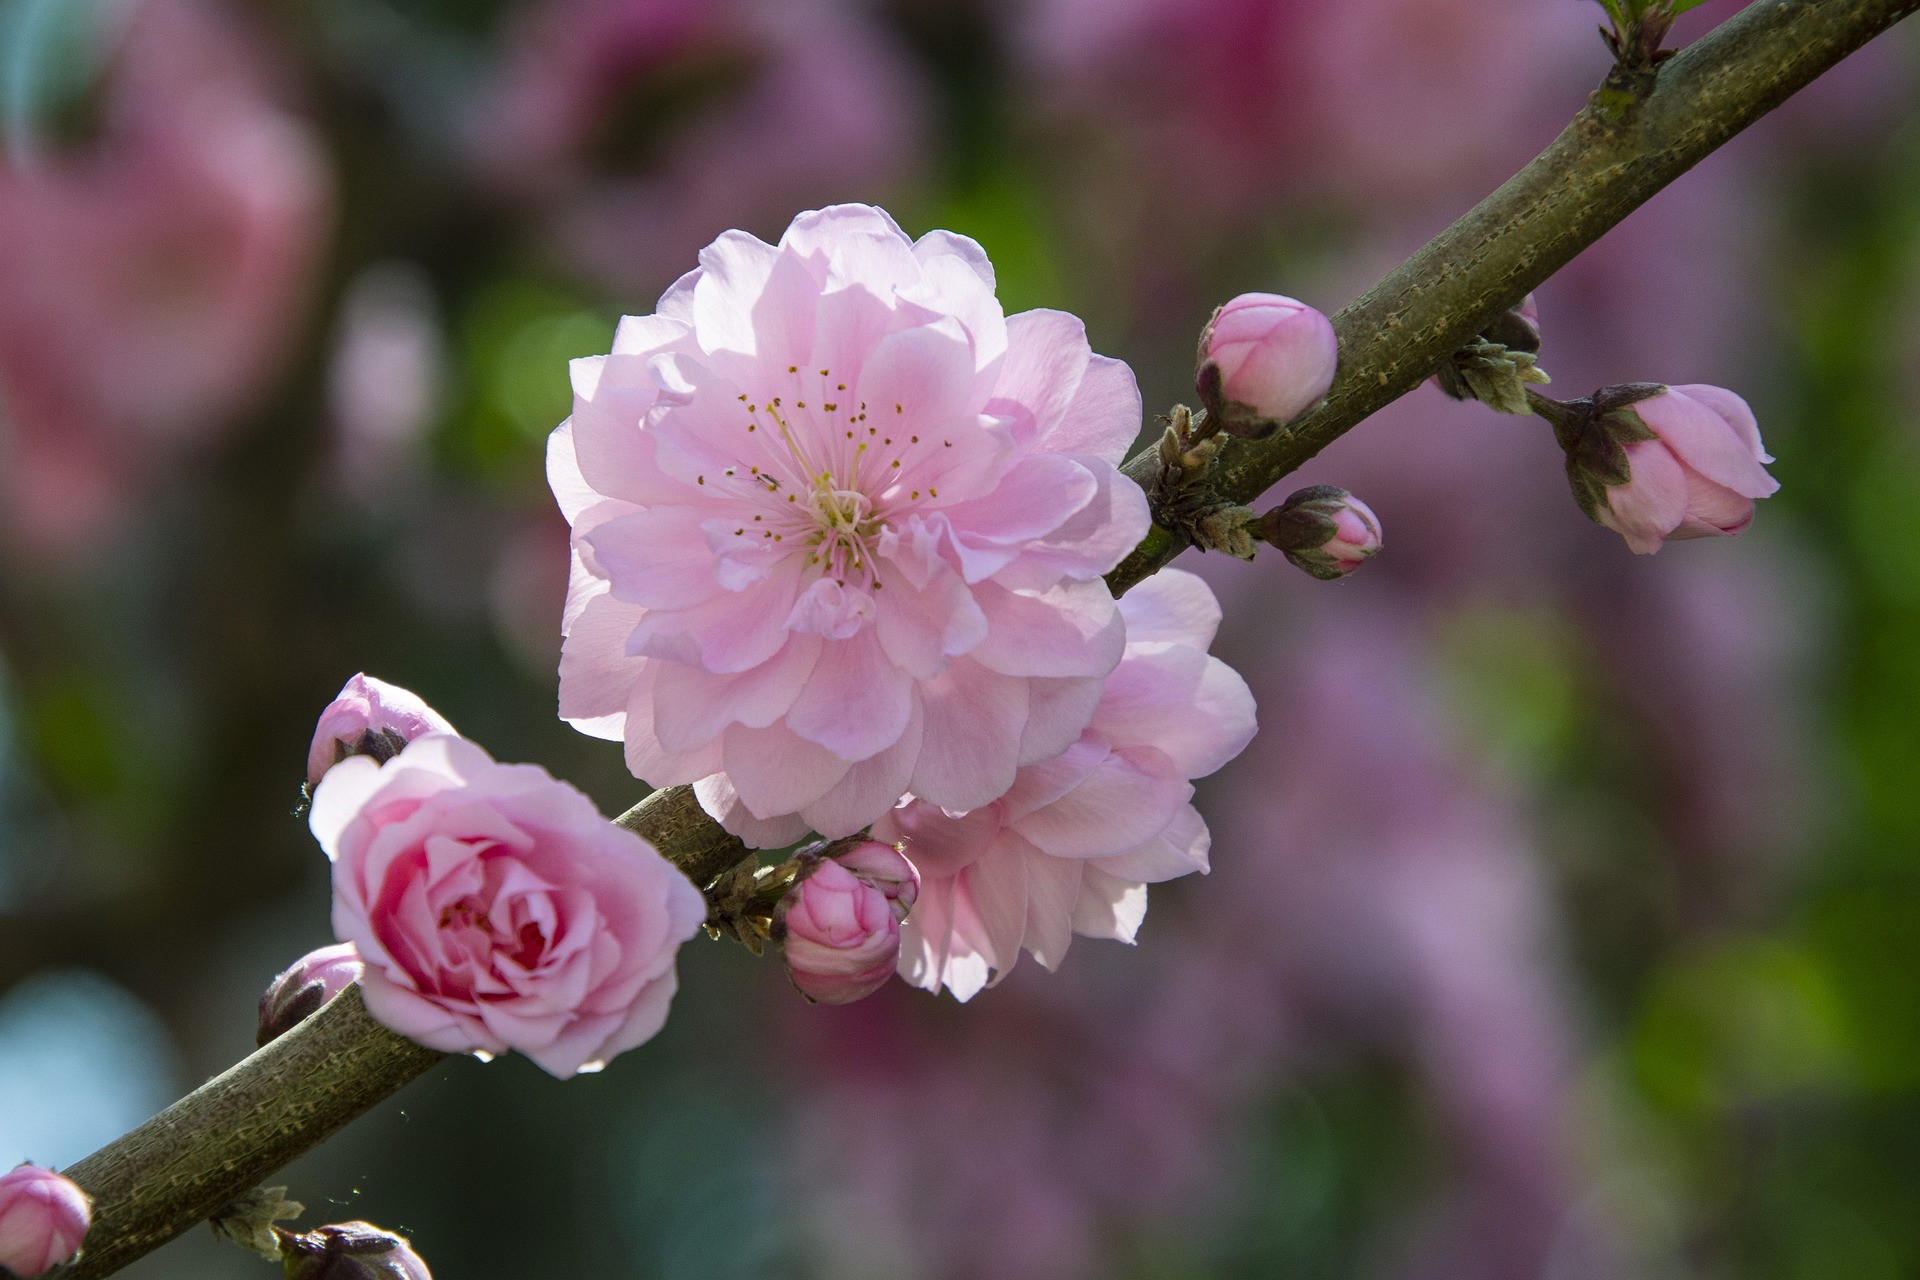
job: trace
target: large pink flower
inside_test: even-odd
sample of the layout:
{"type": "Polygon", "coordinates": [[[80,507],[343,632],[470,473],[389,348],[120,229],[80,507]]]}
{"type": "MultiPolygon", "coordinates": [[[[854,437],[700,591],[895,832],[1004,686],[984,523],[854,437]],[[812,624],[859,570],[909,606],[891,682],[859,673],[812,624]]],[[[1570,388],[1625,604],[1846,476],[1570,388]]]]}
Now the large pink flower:
{"type": "Polygon", "coordinates": [[[676,984],[675,953],[705,919],[705,902],[692,883],[642,839],[604,819],[585,796],[533,765],[498,765],[470,741],[438,734],[417,739],[384,765],[359,755],[330,768],[315,792],[310,826],[333,863],[333,927],[340,940],[354,944],[365,967],[359,983],[369,1012],[385,1026],[431,1048],[488,1055],[518,1049],[556,1077],[598,1069],[606,1060],[651,1038],[663,1025],[676,984]]]}
{"type": "Polygon", "coordinates": [[[1077,740],[1125,643],[1120,616],[1101,578],[1146,532],[1145,496],[1114,468],[1140,427],[1140,395],[1126,365],[1091,354],[1079,320],[1050,310],[1003,316],[987,258],[973,241],[941,231],[911,242],[882,210],[843,205],[797,217],[777,247],[732,231],[703,251],[700,266],[664,294],[657,314],[623,320],[609,355],[574,362],[575,412],[550,441],[549,478],[574,531],[575,562],[561,666],[560,714],[587,733],[624,740],[629,768],[654,786],[701,781],[703,803],[751,842],[776,846],[812,829],[839,837],[875,821],[907,790],[958,812],[991,803],[1012,786],[1017,768],[1056,756],[1077,740]]]}
{"type": "Polygon", "coordinates": [[[1146,886],[1208,868],[1209,833],[1193,805],[1190,780],[1216,771],[1245,747],[1256,729],[1253,699],[1243,679],[1207,652],[1221,616],[1207,584],[1191,574],[1167,569],[1134,589],[1119,603],[1129,631],[1125,657],[1108,681],[1090,726],[1064,755],[1022,768],[1014,787],[997,802],[957,817],[920,798],[911,798],[873,826],[876,840],[901,843],[922,878],[918,900],[902,927],[900,973],[911,983],[934,991],[944,984],[962,1001],[1007,974],[1023,946],[1049,969],[1057,967],[1074,934],[1132,941],[1146,910],[1146,886]]]}

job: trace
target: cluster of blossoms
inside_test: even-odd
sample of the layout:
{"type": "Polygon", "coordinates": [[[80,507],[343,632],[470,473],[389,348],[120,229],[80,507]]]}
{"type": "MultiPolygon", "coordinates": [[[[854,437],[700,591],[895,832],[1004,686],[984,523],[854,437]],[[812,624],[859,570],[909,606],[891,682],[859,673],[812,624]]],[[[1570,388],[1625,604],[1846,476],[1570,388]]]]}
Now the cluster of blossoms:
{"type": "MultiPolygon", "coordinates": [[[[1247,685],[1209,652],[1220,611],[1201,579],[1167,570],[1117,601],[1102,580],[1148,529],[1146,494],[1116,469],[1140,424],[1140,397],[1126,365],[1091,353],[1081,322],[1058,311],[1004,315],[980,247],[945,231],[911,240],[879,209],[841,205],[800,216],[774,246],[737,231],[720,237],[649,315],[622,320],[610,354],[574,362],[575,412],[550,439],[548,476],[574,536],[560,678],[560,715],[587,733],[623,741],[630,770],[655,787],[690,784],[706,811],[752,847],[787,846],[811,831],[838,842],[747,878],[777,900],[755,926],[781,943],[793,983],[808,999],[836,1004],[867,996],[894,974],[965,1000],[1008,973],[1023,950],[1055,968],[1076,934],[1133,941],[1152,884],[1208,868],[1209,836],[1191,785],[1238,755],[1255,731],[1247,685]]],[[[334,864],[336,945],[283,973],[261,1004],[263,1044],[357,981],[372,1016],[427,1046],[484,1055],[517,1048],[558,1077],[593,1069],[660,1029],[675,985],[674,952],[705,920],[730,920],[718,881],[707,898],[651,847],[535,766],[497,764],[413,694],[357,676],[321,718],[309,759],[313,830],[334,864]]],[[[1668,538],[1739,532],[1774,482],[1745,403],[1716,388],[1620,387],[1567,406],[1531,391],[1538,318],[1525,303],[1438,377],[1443,388],[1552,419],[1583,507],[1644,551],[1668,538]]],[[[1169,475],[1193,488],[1226,436],[1266,436],[1323,401],[1338,370],[1338,341],[1325,315],[1281,295],[1247,294],[1218,310],[1202,336],[1195,377],[1204,412],[1178,411],[1161,450],[1169,475]]],[[[1205,509],[1241,555],[1262,540],[1317,577],[1342,577],[1381,548],[1379,519],[1345,490],[1316,485],[1265,514],[1205,509]]]]}
{"type": "MultiPolygon", "coordinates": [[[[972,241],[940,231],[912,241],[879,209],[843,205],[797,217],[777,245],[729,232],[662,298],[654,315],[623,320],[609,355],[574,362],[575,410],[550,441],[549,477],[575,538],[560,687],[561,715],[587,733],[623,740],[631,771],[652,785],[693,784],[705,808],[751,846],[779,847],[810,831],[841,838],[873,825],[877,839],[898,842],[920,876],[919,894],[886,897],[846,867],[820,867],[799,884],[785,918],[789,965],[804,992],[828,1000],[869,985],[904,937],[899,968],[915,982],[968,996],[1010,966],[1022,945],[1055,964],[1073,930],[1130,940],[1144,906],[1144,884],[1205,867],[1206,833],[1189,805],[1190,779],[1220,767],[1253,732],[1246,687],[1204,652],[1218,616],[1205,585],[1183,574],[1119,603],[1101,580],[1148,530],[1145,494],[1115,469],[1141,426],[1141,399],[1127,366],[1092,353],[1079,320],[1051,310],[1004,316],[986,255],[972,241]]],[[[1249,356],[1270,384],[1286,377],[1249,356]]]]}

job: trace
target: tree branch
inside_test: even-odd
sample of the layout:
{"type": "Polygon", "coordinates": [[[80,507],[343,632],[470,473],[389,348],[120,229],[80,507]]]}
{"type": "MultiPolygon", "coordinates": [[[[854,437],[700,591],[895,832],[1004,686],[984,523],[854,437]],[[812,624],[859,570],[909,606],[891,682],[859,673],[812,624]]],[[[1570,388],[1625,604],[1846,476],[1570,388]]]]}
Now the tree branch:
{"type": "MultiPolygon", "coordinates": [[[[1229,441],[1220,454],[1211,480],[1224,500],[1248,503],[1368,416],[1417,385],[1449,354],[1668,183],[1857,48],[1920,7],[1920,0],[1758,0],[1659,70],[1650,94],[1618,111],[1591,105],[1531,164],[1335,318],[1341,368],[1326,403],[1264,442],[1229,441]]],[[[67,1280],[105,1276],[191,1227],[431,1067],[441,1057],[375,1024],[351,989],[316,1015],[136,1130],[67,1171],[96,1201],[86,1253],[67,1280]]],[[[701,812],[688,787],[658,791],[620,819],[704,885],[748,852],[701,812]]],[[[1158,526],[1107,579],[1119,593],[1161,568],[1186,546],[1181,536],[1158,526]]],[[[1158,457],[1152,447],[1125,464],[1126,474],[1150,488],[1158,457]]]]}
{"type": "MultiPolygon", "coordinates": [[[[1448,356],[1664,187],[1869,40],[1920,8],[1920,0],[1758,0],[1662,66],[1649,94],[1615,118],[1600,105],[1590,103],[1539,157],[1334,318],[1340,353],[1340,370],[1325,403],[1264,441],[1225,440],[1210,479],[1224,501],[1248,504],[1360,422],[1420,384],[1448,356]]],[[[1163,566],[1188,545],[1184,537],[1159,525],[1106,580],[1120,594],[1163,566]]],[[[1125,472],[1151,492],[1158,456],[1152,446],[1127,462],[1125,472]]]]}

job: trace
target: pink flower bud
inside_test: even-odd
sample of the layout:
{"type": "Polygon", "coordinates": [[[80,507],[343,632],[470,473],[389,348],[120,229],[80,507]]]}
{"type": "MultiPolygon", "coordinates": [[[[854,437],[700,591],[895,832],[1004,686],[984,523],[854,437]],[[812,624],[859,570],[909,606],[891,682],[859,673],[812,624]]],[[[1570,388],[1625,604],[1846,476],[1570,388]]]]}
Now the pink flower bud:
{"type": "Polygon", "coordinates": [[[319,948],[302,957],[275,979],[260,1001],[257,1044],[263,1047],[318,1010],[361,976],[363,966],[353,943],[340,943],[319,948]]]}
{"type": "Polygon", "coordinates": [[[1343,489],[1332,486],[1315,486],[1292,493],[1283,505],[1264,515],[1250,527],[1253,535],[1282,551],[1292,563],[1318,578],[1329,580],[1347,575],[1382,548],[1381,523],[1368,506],[1343,489]]]}
{"type": "Polygon", "coordinates": [[[835,861],[886,896],[898,920],[904,920],[917,899],[920,878],[916,869],[896,846],[868,839],[850,852],[836,856],[835,861]]]}
{"type": "Polygon", "coordinates": [[[353,755],[367,755],[384,764],[415,738],[432,733],[456,734],[451,724],[413,692],[362,674],[355,674],[321,714],[309,753],[308,784],[315,787],[331,766],[353,755]]]}
{"type": "Polygon", "coordinates": [[[90,1223],[90,1200],[80,1188],[66,1178],[50,1170],[24,1164],[0,1176],[0,1268],[22,1278],[36,1277],[76,1257],[90,1223]]]}
{"type": "Polygon", "coordinates": [[[287,1280],[431,1280],[430,1269],[404,1238],[363,1221],[324,1226],[310,1232],[284,1236],[282,1246],[287,1280]]]}
{"type": "MultiPolygon", "coordinates": [[[[1599,523],[1620,533],[1634,552],[1647,555],[1658,551],[1664,540],[1736,535],[1751,524],[1757,499],[1772,495],[1780,486],[1761,465],[1774,460],[1766,453],[1751,410],[1740,396],[1719,387],[1695,384],[1669,387],[1604,415],[1605,431],[1623,447],[1628,475],[1622,483],[1605,476],[1604,501],[1595,501],[1589,512],[1599,523]]],[[[1605,390],[1593,398],[1604,403],[1605,390]]]]}
{"type": "MultiPolygon", "coordinates": [[[[900,924],[917,893],[918,881],[909,864],[904,877],[877,882],[833,860],[821,860],[782,900],[778,912],[786,962],[793,985],[812,1002],[847,1004],[866,997],[884,985],[896,967],[900,943],[900,924]]],[[[870,842],[855,851],[857,862],[882,867],[890,877],[899,871],[891,859],[906,860],[888,846],[870,842]]]]}
{"type": "Polygon", "coordinates": [[[1233,299],[1215,313],[1201,337],[1197,386],[1210,414],[1222,414],[1225,427],[1236,434],[1261,435],[1297,417],[1325,397],[1331,385],[1338,361],[1337,339],[1330,321],[1318,311],[1289,297],[1249,292],[1233,299]]]}

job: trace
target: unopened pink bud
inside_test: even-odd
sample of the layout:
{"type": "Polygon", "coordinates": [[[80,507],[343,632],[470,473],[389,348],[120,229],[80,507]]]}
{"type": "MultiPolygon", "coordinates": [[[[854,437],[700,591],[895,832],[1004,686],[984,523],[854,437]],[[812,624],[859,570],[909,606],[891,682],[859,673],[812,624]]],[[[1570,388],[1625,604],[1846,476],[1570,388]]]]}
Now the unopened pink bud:
{"type": "Polygon", "coordinates": [[[1282,551],[1294,564],[1320,579],[1341,578],[1380,550],[1382,543],[1381,524],[1369,507],[1344,489],[1322,485],[1296,491],[1282,505],[1256,520],[1249,528],[1250,534],[1282,551]]]}
{"type": "Polygon", "coordinates": [[[314,950],[297,961],[274,980],[260,1001],[257,1045],[264,1046],[316,1012],[361,976],[363,966],[353,943],[339,943],[314,950]]]}
{"type": "Polygon", "coordinates": [[[1248,293],[1234,298],[1216,312],[1201,337],[1197,386],[1210,413],[1224,414],[1223,425],[1235,434],[1260,435],[1296,418],[1324,398],[1332,384],[1338,362],[1338,344],[1331,322],[1317,310],[1293,299],[1274,294],[1248,293]]]}
{"type": "Polygon", "coordinates": [[[918,871],[896,846],[868,839],[849,852],[835,856],[835,861],[872,886],[888,898],[897,919],[904,921],[917,899],[920,880],[918,871]]]}
{"type": "Polygon", "coordinates": [[[1382,535],[1380,523],[1369,507],[1356,497],[1350,495],[1333,518],[1337,528],[1335,535],[1321,549],[1341,575],[1347,574],[1382,548],[1382,535]]]}
{"type": "Polygon", "coordinates": [[[0,1176],[0,1269],[22,1278],[36,1277],[76,1257],[90,1222],[90,1200],[78,1186],[54,1171],[24,1164],[0,1176]]]}
{"type": "Polygon", "coordinates": [[[308,784],[315,787],[331,766],[352,755],[370,755],[384,764],[415,738],[434,733],[455,734],[453,726],[415,693],[362,674],[355,674],[321,714],[309,753],[308,784]]]}
{"type": "MultiPolygon", "coordinates": [[[[896,890],[891,895],[866,877],[833,860],[821,860],[783,899],[778,910],[778,927],[784,935],[784,955],[792,983],[806,998],[817,1003],[842,1004],[859,1000],[879,989],[894,972],[900,945],[900,924],[917,893],[917,877],[887,881],[896,890]]],[[[871,848],[899,857],[888,845],[871,844],[871,848]]],[[[882,862],[880,855],[868,853],[873,862],[882,862]]]]}

